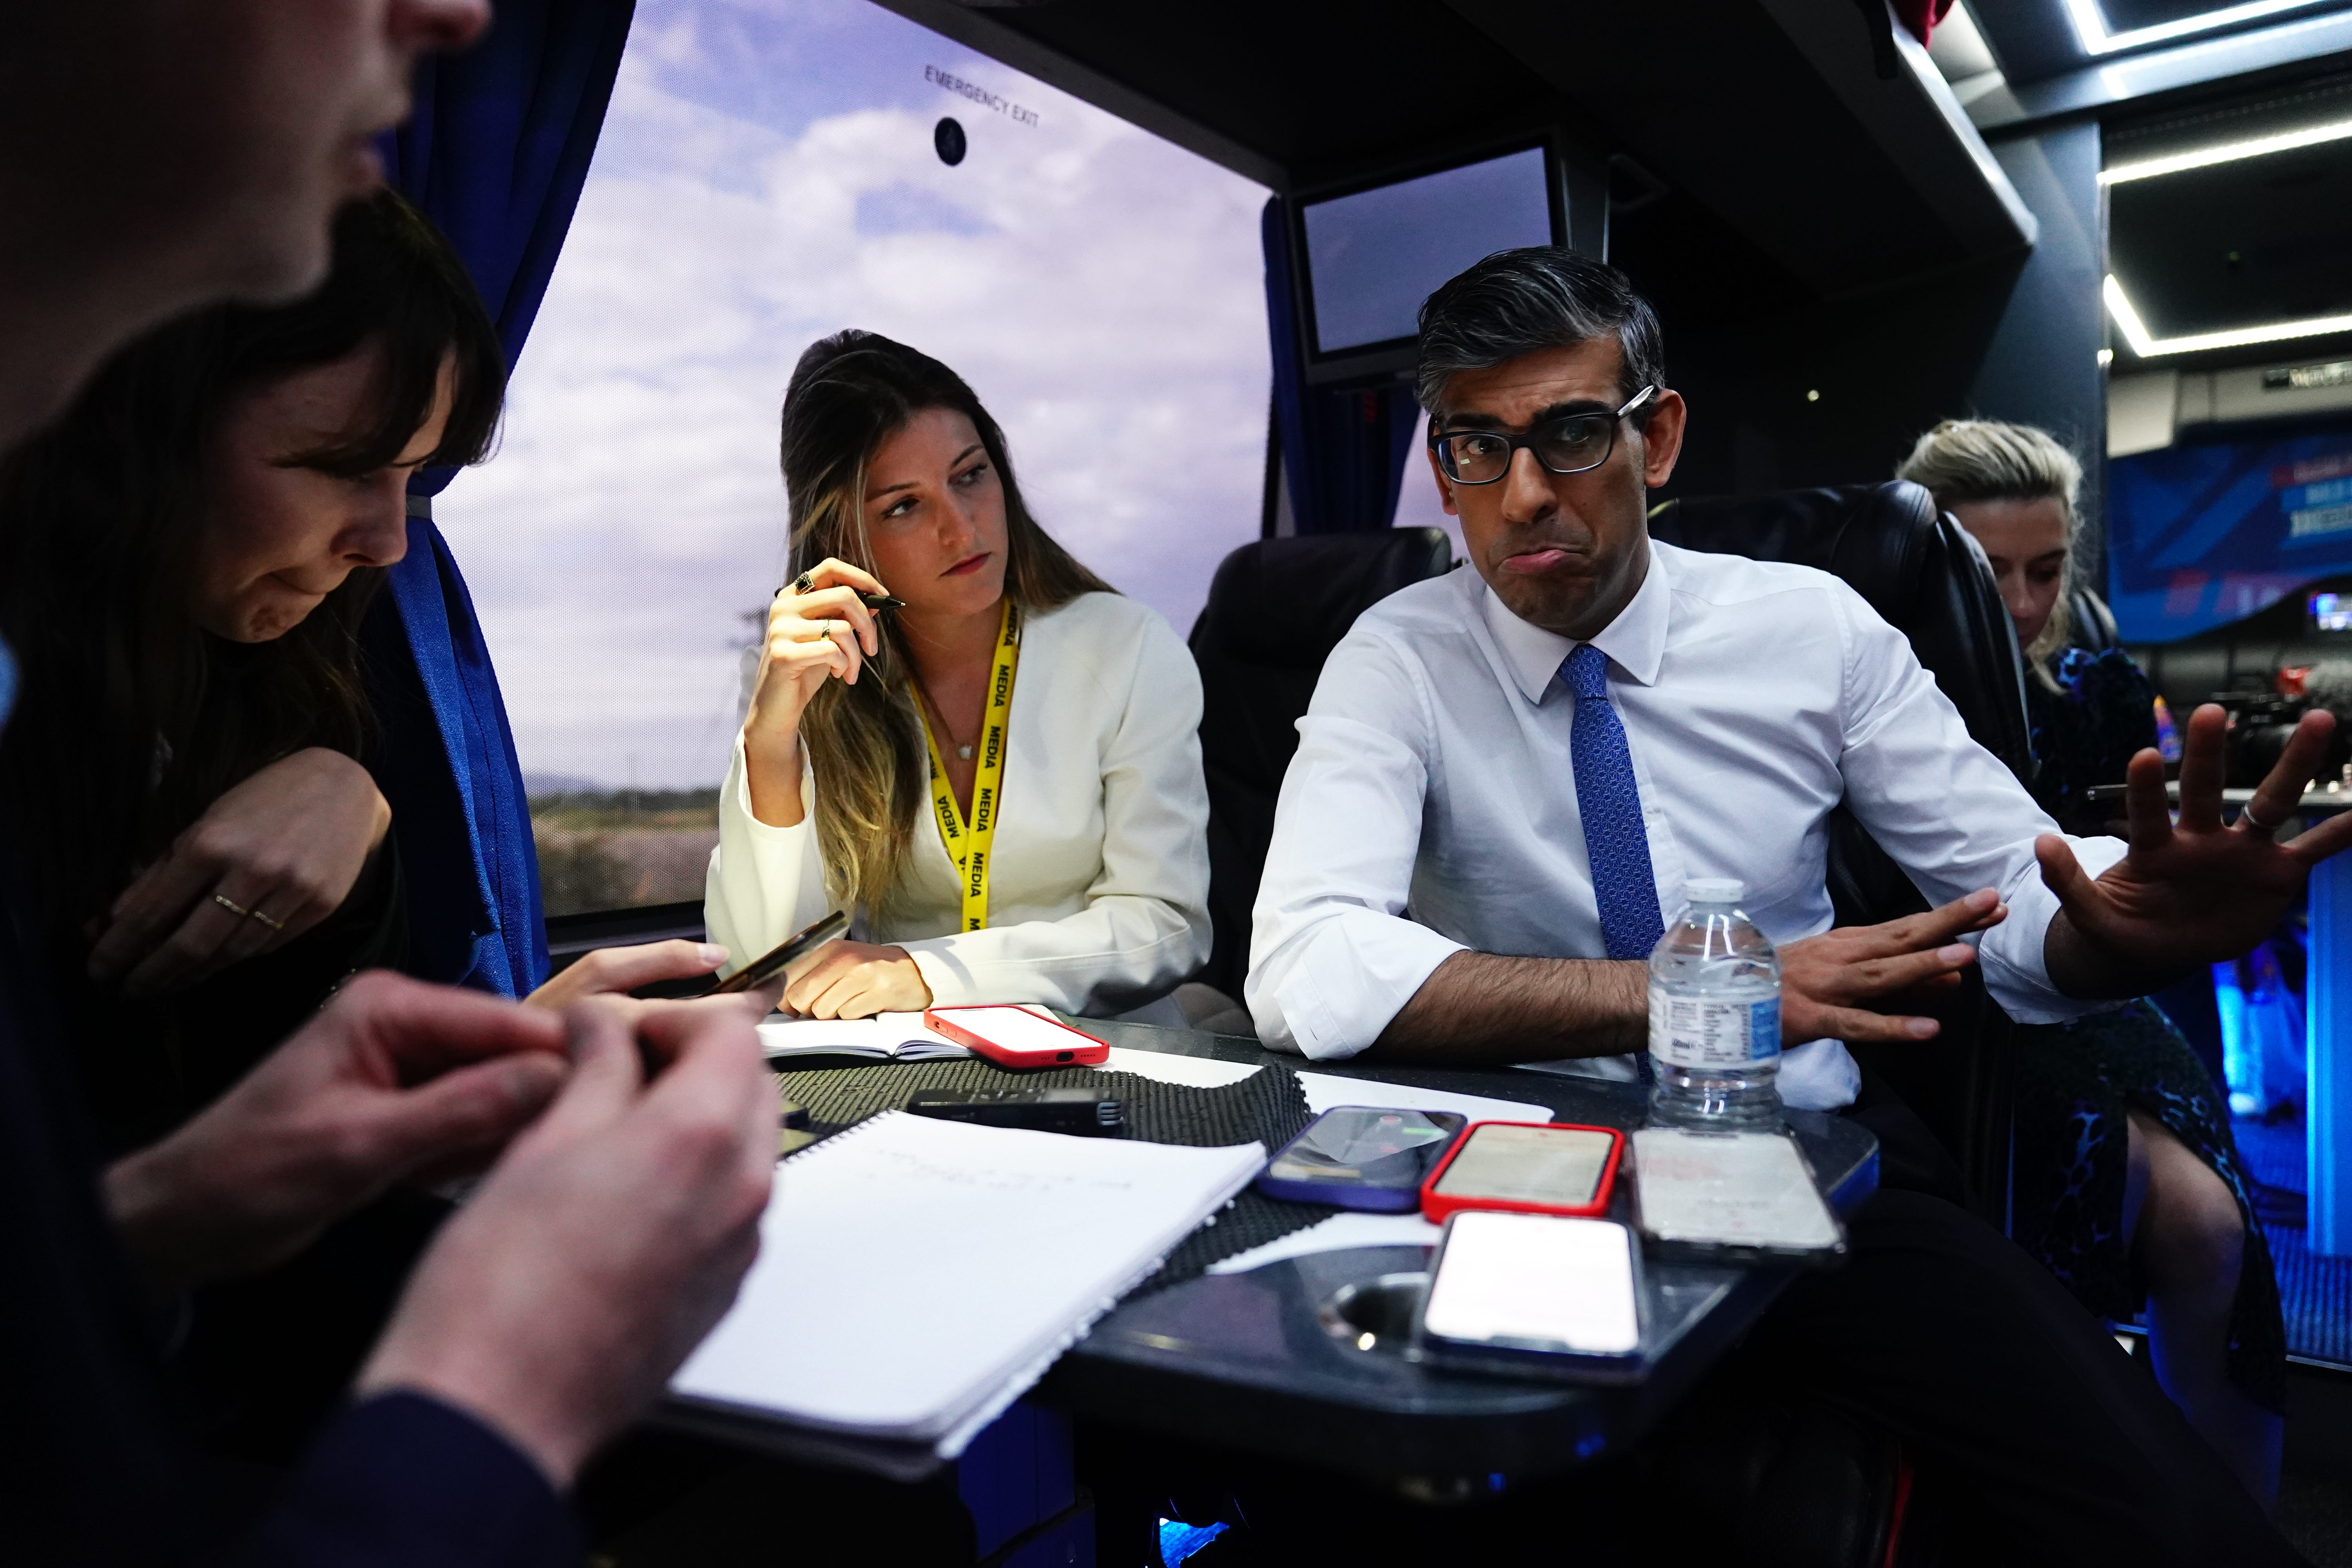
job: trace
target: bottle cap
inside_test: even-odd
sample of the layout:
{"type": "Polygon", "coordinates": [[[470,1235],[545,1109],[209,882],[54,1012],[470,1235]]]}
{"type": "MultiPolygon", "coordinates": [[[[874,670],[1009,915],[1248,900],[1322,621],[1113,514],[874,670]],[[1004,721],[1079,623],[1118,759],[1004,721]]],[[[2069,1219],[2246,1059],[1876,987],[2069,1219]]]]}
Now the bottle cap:
{"type": "Polygon", "coordinates": [[[1745,895],[1744,882],[1735,879],[1699,878],[1687,879],[1685,886],[1685,898],[1692,904],[1735,904],[1745,895]]]}

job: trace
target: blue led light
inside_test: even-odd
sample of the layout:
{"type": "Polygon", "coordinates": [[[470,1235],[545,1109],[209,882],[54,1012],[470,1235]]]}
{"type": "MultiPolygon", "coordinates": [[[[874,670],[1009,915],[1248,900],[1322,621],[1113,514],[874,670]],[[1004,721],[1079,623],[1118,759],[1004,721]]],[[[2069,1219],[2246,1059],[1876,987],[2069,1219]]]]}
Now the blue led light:
{"type": "Polygon", "coordinates": [[[1179,1521],[1163,1519],[1159,1521],[1159,1540],[1161,1561],[1169,1568],[1176,1568],[1230,1528],[1222,1522],[1199,1527],[1179,1521]]]}

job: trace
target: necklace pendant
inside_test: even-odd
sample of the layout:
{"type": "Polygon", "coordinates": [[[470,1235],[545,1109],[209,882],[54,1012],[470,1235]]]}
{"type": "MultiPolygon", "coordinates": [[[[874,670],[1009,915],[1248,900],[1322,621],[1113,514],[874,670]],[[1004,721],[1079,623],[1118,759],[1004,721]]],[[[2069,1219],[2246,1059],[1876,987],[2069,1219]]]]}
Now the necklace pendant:
{"type": "Polygon", "coordinates": [[[961,760],[970,760],[973,754],[973,747],[968,743],[958,747],[958,754],[961,760]]]}

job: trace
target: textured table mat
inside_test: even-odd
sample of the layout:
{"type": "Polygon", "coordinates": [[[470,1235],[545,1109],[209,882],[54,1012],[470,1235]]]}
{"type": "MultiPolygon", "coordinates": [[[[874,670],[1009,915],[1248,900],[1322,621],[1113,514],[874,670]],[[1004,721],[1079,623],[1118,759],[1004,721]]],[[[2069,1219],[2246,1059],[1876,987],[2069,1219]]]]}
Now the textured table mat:
{"type": "MultiPolygon", "coordinates": [[[[1295,1072],[1272,1065],[1234,1084],[1212,1088],[1166,1083],[1128,1073],[1082,1068],[1012,1071],[980,1059],[786,1070],[775,1075],[783,1096],[806,1110],[821,1141],[883,1110],[902,1108],[915,1092],[931,1089],[1077,1087],[1099,1089],[1122,1100],[1126,1122],[1119,1137],[1209,1148],[1259,1141],[1270,1154],[1301,1131],[1313,1118],[1295,1072]]],[[[1139,1289],[1151,1291],[1197,1276],[1213,1263],[1318,1223],[1340,1210],[1330,1206],[1296,1204],[1269,1198],[1251,1186],[1176,1247],[1161,1268],[1139,1289]]]]}

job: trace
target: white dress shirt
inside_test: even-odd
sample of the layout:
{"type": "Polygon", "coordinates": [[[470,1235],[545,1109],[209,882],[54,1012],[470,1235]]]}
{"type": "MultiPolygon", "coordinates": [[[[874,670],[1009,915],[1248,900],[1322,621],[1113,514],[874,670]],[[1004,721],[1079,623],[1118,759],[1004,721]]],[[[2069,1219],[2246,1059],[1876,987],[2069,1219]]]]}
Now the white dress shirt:
{"type": "MultiPolygon", "coordinates": [[[[2109,1005],[2065,998],[2048,981],[2042,937],[2058,904],[2041,881],[2032,843],[2057,828],[2000,763],[1975,742],[1903,637],[1840,580],[1819,570],[1653,544],[1646,578],[1627,607],[1591,642],[1608,656],[1609,695],[1622,721],[1640,792],[1660,910],[1670,923],[1685,906],[1685,879],[1733,877],[1747,885],[1741,908],[1776,944],[1818,933],[1833,923],[1825,879],[1828,814],[1843,800],[1934,903],[1994,886],[2011,912],[1979,945],[1993,997],[2019,1021],[2058,1022],[2109,1005]]],[[[1605,956],[1569,753],[1574,700],[1556,675],[1576,643],[1518,619],[1468,567],[1403,589],[1364,613],[1325,665],[1283,785],[1258,902],[1245,998],[1265,1042],[1324,1060],[1368,1047],[1437,966],[1454,952],[1588,959],[1605,956]]],[[[1788,1050],[1779,1076],[1785,1102],[1828,1110],[1852,1103],[1859,1074],[1843,1045],[1823,1039],[1788,1050]]],[[[2117,839],[2074,840],[2085,870],[2095,877],[2125,853],[2117,839]]],[[[1588,1061],[1594,1076],[1633,1079],[1633,1057],[1588,1061]]]]}
{"type": "MultiPolygon", "coordinates": [[[[1197,732],[1203,699],[1195,663],[1159,615],[1131,599],[1094,592],[1024,622],[990,876],[987,929],[961,932],[960,885],[923,788],[901,893],[879,925],[860,910],[856,936],[907,948],[939,1005],[1024,1002],[1099,1017],[1146,1012],[1155,1021],[1182,1022],[1171,1001],[1150,1009],[1208,957],[1206,798],[1197,732]]],[[[813,819],[819,782],[804,773],[803,823],[772,827],[751,815],[740,735],[719,801],[720,837],[707,875],[706,918],[711,938],[730,948],[729,971],[759,957],[830,908],[813,819]]]]}

